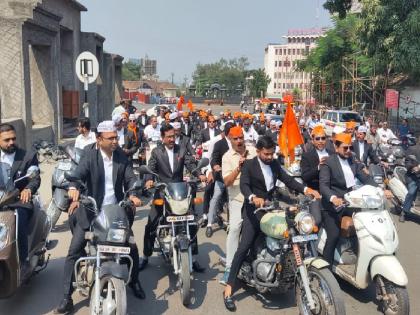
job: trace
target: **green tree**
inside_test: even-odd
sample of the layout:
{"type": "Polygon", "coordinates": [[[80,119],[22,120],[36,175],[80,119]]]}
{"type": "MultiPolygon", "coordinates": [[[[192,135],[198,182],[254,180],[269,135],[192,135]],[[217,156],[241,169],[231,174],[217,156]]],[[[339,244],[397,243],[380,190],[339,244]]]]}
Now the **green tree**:
{"type": "Polygon", "coordinates": [[[140,80],[140,65],[130,62],[125,62],[127,63],[123,63],[122,70],[122,80],[135,81],[140,80]]]}
{"type": "Polygon", "coordinates": [[[338,14],[340,18],[344,18],[350,9],[352,5],[352,0],[327,0],[324,5],[324,8],[328,10],[331,14],[337,13],[338,14]]]}
{"type": "Polygon", "coordinates": [[[193,74],[193,78],[196,88],[197,95],[203,95],[209,89],[212,84],[217,83],[224,87],[226,89],[226,93],[231,94],[238,93],[244,85],[245,79],[245,70],[250,65],[246,57],[239,58],[236,58],[229,60],[223,58],[214,63],[206,64],[197,64],[196,69],[193,74]]]}
{"type": "Polygon", "coordinates": [[[255,97],[259,97],[264,96],[268,86],[271,81],[270,77],[266,74],[264,69],[255,69],[257,70],[252,70],[247,72],[247,77],[253,77],[253,79],[249,81],[249,87],[251,95],[251,96],[255,97]]]}

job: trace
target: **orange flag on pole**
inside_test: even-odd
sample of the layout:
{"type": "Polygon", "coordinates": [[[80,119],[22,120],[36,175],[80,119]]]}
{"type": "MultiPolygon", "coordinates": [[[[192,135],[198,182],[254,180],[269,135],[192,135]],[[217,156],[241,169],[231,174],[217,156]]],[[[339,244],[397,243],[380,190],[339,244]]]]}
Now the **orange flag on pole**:
{"type": "Polygon", "coordinates": [[[278,142],[280,150],[285,157],[289,157],[289,162],[293,162],[295,158],[294,151],[295,147],[304,143],[304,141],[300,131],[299,126],[292,108],[293,97],[290,95],[286,95],[283,100],[287,105],[287,107],[283,123],[279,133],[278,142]]]}
{"type": "Polygon", "coordinates": [[[177,104],[177,109],[178,111],[182,111],[182,105],[184,104],[185,100],[184,101],[184,96],[181,96],[179,99],[178,103],[177,104]]]}
{"type": "Polygon", "coordinates": [[[194,105],[191,100],[192,99],[189,99],[187,104],[187,108],[188,107],[190,112],[193,112],[194,110],[194,105]]]}

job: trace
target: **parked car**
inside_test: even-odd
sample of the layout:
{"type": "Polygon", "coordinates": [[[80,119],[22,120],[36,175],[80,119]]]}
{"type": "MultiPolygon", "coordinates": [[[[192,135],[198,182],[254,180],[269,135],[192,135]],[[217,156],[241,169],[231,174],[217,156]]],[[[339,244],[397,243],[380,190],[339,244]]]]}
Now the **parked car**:
{"type": "Polygon", "coordinates": [[[359,114],[359,113],[351,111],[339,110],[327,110],[324,114],[321,120],[321,121],[324,125],[326,130],[326,135],[331,136],[334,127],[337,126],[345,127],[346,122],[351,121],[357,122],[356,123],[357,127],[358,126],[362,123],[362,119],[359,114]]]}
{"type": "Polygon", "coordinates": [[[157,116],[159,111],[163,110],[166,111],[166,110],[175,111],[175,106],[171,105],[166,105],[160,104],[162,105],[157,105],[147,110],[146,114],[149,116],[155,115],[156,116],[157,116]]]}

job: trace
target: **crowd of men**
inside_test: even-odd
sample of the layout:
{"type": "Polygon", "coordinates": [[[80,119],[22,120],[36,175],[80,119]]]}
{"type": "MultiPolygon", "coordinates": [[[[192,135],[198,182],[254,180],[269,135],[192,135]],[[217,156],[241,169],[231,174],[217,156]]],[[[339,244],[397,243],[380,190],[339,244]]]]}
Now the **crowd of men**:
{"type": "MultiPolygon", "coordinates": [[[[78,127],[79,133],[74,146],[84,150],[77,172],[87,184],[88,194],[97,199],[98,208],[121,201],[124,190],[131,185],[136,176],[133,170],[133,160],[146,165],[166,183],[183,181],[185,171],[191,172],[205,184],[204,207],[200,223],[208,239],[213,236],[215,222],[223,227],[223,220],[220,215],[225,204],[229,204],[228,229],[226,240],[226,268],[219,282],[226,286],[223,297],[226,308],[233,312],[236,308],[232,297],[235,280],[240,267],[259,232],[258,218],[253,214],[255,209],[263,206],[265,201],[270,199],[279,181],[294,191],[312,196],[322,202],[322,223],[329,235],[324,250],[325,259],[332,264],[333,254],[339,235],[340,218],[346,213],[335,211],[344,203],[343,196],[356,185],[356,181],[377,186],[369,175],[368,165],[381,163],[388,167],[375,153],[378,146],[396,137],[385,122],[377,124],[370,118],[358,126],[355,122],[348,122],[345,127],[336,127],[328,137],[319,116],[315,112],[297,119],[305,142],[302,146],[301,169],[302,183],[290,176],[283,168],[284,159],[279,152],[278,137],[282,122],[274,120],[263,113],[252,115],[248,113],[224,111],[215,116],[211,110],[187,111],[161,111],[149,117],[144,109],[136,109],[128,100],[114,109],[111,120],[102,122],[93,130],[88,118],[80,119],[78,127]],[[209,167],[196,171],[197,161],[203,157],[210,158],[209,167]],[[112,167],[118,167],[118,179],[113,179],[112,167]],[[148,153],[153,142],[157,146],[148,153]]],[[[64,297],[55,313],[67,313],[73,309],[72,294],[72,272],[74,264],[83,251],[85,243],[83,232],[86,228],[77,215],[79,195],[78,186],[72,186],[68,193],[74,203],[69,212],[73,235],[65,265],[64,297]]],[[[162,207],[152,205],[144,233],[143,255],[140,260],[136,244],[131,244],[135,267],[130,285],[136,297],[142,298],[146,297],[138,278],[139,272],[147,267],[149,258],[153,254],[154,237],[158,220],[162,213],[162,207]]],[[[413,177],[414,184],[410,184],[409,196],[404,204],[403,214],[409,212],[420,184],[417,177],[413,177]]],[[[193,246],[193,269],[197,272],[205,272],[205,267],[197,263],[198,244],[196,237],[193,246]]],[[[411,132],[404,121],[397,136],[404,136],[411,132]]],[[[153,187],[153,179],[145,176],[145,188],[153,187]]],[[[420,158],[417,154],[408,173],[418,166],[420,158]]],[[[134,194],[131,198],[135,206],[141,206],[140,200],[134,194]]],[[[391,197],[391,192],[385,191],[386,197],[391,197]]]]}

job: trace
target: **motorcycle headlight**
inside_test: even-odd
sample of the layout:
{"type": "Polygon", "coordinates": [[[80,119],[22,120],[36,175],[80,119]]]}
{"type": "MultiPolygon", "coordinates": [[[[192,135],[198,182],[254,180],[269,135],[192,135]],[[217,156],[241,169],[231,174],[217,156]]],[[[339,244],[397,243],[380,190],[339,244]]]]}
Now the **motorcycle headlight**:
{"type": "Polygon", "coordinates": [[[364,196],[363,199],[366,208],[370,209],[374,209],[381,208],[383,204],[383,200],[381,196],[375,195],[377,196],[364,196]]]}
{"type": "Polygon", "coordinates": [[[378,184],[382,184],[383,183],[383,179],[382,176],[374,176],[374,181],[378,184]]]}
{"type": "Polygon", "coordinates": [[[126,240],[126,231],[123,229],[110,229],[108,232],[107,236],[107,240],[108,242],[119,243],[124,243],[126,240]]]}
{"type": "Polygon", "coordinates": [[[8,228],[4,223],[0,223],[0,250],[1,250],[7,245],[8,239],[8,228]]]}
{"type": "Polygon", "coordinates": [[[305,212],[300,212],[296,215],[295,219],[295,223],[300,234],[308,234],[312,233],[315,225],[314,217],[310,214],[305,212]]]}
{"type": "Polygon", "coordinates": [[[389,160],[387,161],[391,163],[394,162],[395,158],[394,155],[391,154],[391,156],[390,154],[387,160],[389,160]]]}

